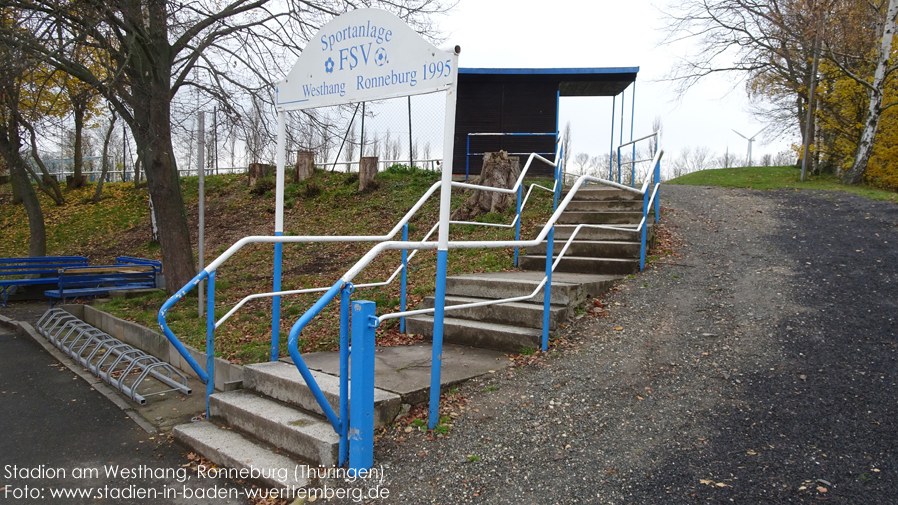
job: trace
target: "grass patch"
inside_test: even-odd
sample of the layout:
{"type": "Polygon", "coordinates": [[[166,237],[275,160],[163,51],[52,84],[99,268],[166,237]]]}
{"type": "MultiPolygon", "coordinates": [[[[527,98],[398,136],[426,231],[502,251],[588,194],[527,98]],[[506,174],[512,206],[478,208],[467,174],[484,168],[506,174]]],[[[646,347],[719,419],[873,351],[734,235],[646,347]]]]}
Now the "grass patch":
{"type": "MultiPolygon", "coordinates": [[[[399,165],[377,175],[378,189],[359,194],[355,184],[345,184],[348,174],[316,170],[309,180],[286,186],[285,197],[293,206],[285,211],[284,228],[289,235],[382,235],[390,231],[401,217],[440,177],[439,173],[399,165]]],[[[117,254],[160,259],[159,246],[151,242],[146,188],[135,191],[130,183],[106,183],[100,204],[79,203],[93,195],[94,185],[66,194],[67,204],[58,208],[47,198],[41,197],[48,233],[48,255],[88,255],[92,264],[111,264],[117,254]]],[[[206,265],[243,236],[272,234],[274,197],[269,191],[252,193],[244,175],[206,176],[206,265]]],[[[371,243],[284,244],[282,288],[288,290],[329,287],[371,248],[371,243]]],[[[251,300],[215,331],[215,354],[236,363],[268,361],[271,347],[271,299],[251,300]]],[[[215,314],[219,318],[246,296],[271,290],[274,245],[258,244],[244,247],[219,268],[216,275],[215,314]]],[[[0,187],[0,226],[4,230],[0,244],[0,257],[28,256],[29,231],[23,206],[11,204],[8,184],[0,187]]],[[[449,275],[513,269],[513,249],[459,250],[449,252],[449,275]]],[[[339,342],[339,297],[305,327],[299,337],[300,352],[335,350],[339,342]]],[[[167,312],[172,331],[186,344],[205,350],[206,323],[199,316],[196,289],[167,312]]],[[[419,307],[426,296],[433,296],[436,273],[436,251],[421,251],[409,263],[407,307],[419,307]]],[[[103,310],[157,331],[157,312],[167,297],[160,293],[129,299],[116,299],[104,304],[103,310]]],[[[320,294],[282,296],[279,354],[287,356],[286,338],[293,324],[318,300],[320,294]]],[[[533,238],[552,211],[552,199],[549,193],[533,193],[522,216],[521,239],[533,238]]],[[[386,281],[400,264],[400,251],[389,251],[376,258],[354,281],[355,285],[386,281]]],[[[353,300],[377,300],[379,314],[394,311],[399,303],[400,287],[398,278],[388,286],[360,289],[353,294],[353,300]]],[[[409,240],[422,240],[439,218],[439,195],[437,191],[410,221],[409,240]]],[[[514,229],[474,226],[453,226],[449,233],[453,240],[508,240],[514,237],[514,229]]],[[[181,178],[182,190],[191,229],[196,230],[198,177],[181,178]]],[[[515,209],[482,217],[482,221],[512,223],[515,209]]],[[[459,206],[468,195],[455,190],[452,205],[459,206]]],[[[550,186],[546,180],[527,181],[550,186]]],[[[385,324],[378,332],[391,329],[385,324]]]]}
{"type": "Polygon", "coordinates": [[[898,203],[898,193],[864,185],[853,186],[844,184],[832,174],[823,174],[815,176],[808,176],[804,182],[800,181],[801,171],[792,166],[780,166],[778,167],[748,167],[704,170],[684,175],[665,182],[669,184],[698,185],[765,190],[784,188],[808,189],[849,192],[873,199],[898,203]]]}

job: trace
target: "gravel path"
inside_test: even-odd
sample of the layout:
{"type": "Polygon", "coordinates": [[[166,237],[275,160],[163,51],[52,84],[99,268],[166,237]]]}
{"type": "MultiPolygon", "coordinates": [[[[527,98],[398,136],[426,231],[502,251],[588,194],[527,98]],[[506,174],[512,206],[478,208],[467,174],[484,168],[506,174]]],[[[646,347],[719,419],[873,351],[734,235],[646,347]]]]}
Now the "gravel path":
{"type": "Polygon", "coordinates": [[[679,257],[668,257],[629,280],[602,300],[610,314],[606,317],[583,317],[569,327],[555,353],[507,374],[464,385],[451,434],[434,440],[403,425],[389,429],[376,445],[375,461],[382,466],[391,498],[378,503],[447,503],[534,504],[567,503],[849,503],[862,504],[895,503],[898,495],[898,437],[894,412],[898,410],[896,326],[898,315],[898,206],[840,193],[783,190],[767,192],[667,185],[663,190],[664,224],[680,244],[675,247],[679,257]]]}

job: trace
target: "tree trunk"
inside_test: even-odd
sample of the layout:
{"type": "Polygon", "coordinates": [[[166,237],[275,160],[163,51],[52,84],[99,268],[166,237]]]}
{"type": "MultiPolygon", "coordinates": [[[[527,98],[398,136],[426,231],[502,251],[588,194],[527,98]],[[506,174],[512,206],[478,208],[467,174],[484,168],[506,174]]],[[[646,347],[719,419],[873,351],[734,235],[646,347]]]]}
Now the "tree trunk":
{"type": "Polygon", "coordinates": [[[22,166],[17,163],[9,166],[10,177],[12,184],[16,187],[18,192],[22,197],[23,202],[28,218],[30,235],[29,252],[29,256],[34,257],[39,257],[46,256],[46,234],[43,213],[36,193],[25,171],[22,166]]]}
{"type": "MultiPolygon", "coordinates": [[[[520,162],[518,156],[508,156],[505,150],[493,153],[484,153],[481,175],[471,183],[486,186],[511,190],[521,173],[520,162]]],[[[451,215],[451,220],[469,221],[480,214],[490,212],[501,212],[515,204],[516,195],[489,191],[475,190],[471,196],[451,215]]]]}
{"type": "MultiPolygon", "coordinates": [[[[172,48],[168,39],[166,2],[158,0],[124,2],[120,8],[122,21],[127,28],[126,42],[145,47],[146,51],[138,50],[131,53],[130,62],[125,71],[129,85],[128,101],[133,113],[124,107],[117,112],[124,117],[130,117],[129,125],[137,145],[138,159],[146,176],[149,193],[154,203],[154,213],[159,225],[159,238],[167,290],[171,295],[188,283],[197,274],[172,144],[170,111],[172,94],[171,79],[172,48]]],[[[135,174],[135,187],[139,187],[139,174],[135,174]]]]}
{"type": "Polygon", "coordinates": [[[30,234],[29,255],[33,257],[46,256],[46,234],[43,213],[38,199],[25,168],[26,164],[19,151],[21,144],[15,112],[10,112],[0,129],[0,154],[6,162],[9,171],[10,181],[18,197],[20,197],[24,206],[28,217],[30,234]]]}
{"type": "Polygon", "coordinates": [[[84,108],[74,100],[73,106],[75,129],[73,164],[73,183],[67,186],[67,190],[79,188],[83,186],[84,182],[84,178],[82,174],[83,162],[82,144],[84,117],[85,113],[84,108]]]}
{"type": "Polygon", "coordinates": [[[184,206],[176,164],[172,151],[171,135],[168,104],[160,105],[144,111],[135,111],[135,115],[145,112],[151,125],[148,130],[139,129],[135,134],[135,139],[141,152],[140,160],[146,164],[144,168],[150,196],[154,203],[154,214],[159,224],[159,242],[161,246],[163,266],[165,273],[167,291],[172,294],[185,285],[196,275],[196,270],[184,206]],[[151,130],[152,135],[144,134],[151,130]]]}
{"type": "Polygon", "coordinates": [[[114,110],[110,111],[112,113],[108,130],[104,139],[102,154],[101,167],[102,165],[101,175],[96,187],[95,193],[92,199],[92,203],[99,203],[102,194],[102,190],[109,168],[107,159],[110,140],[112,135],[117,117],[114,110]]]}
{"type": "Polygon", "coordinates": [[[271,165],[260,163],[252,163],[248,165],[247,174],[248,186],[252,188],[255,187],[258,181],[270,175],[271,171],[271,165]]]}
{"type": "Polygon", "coordinates": [[[376,188],[375,178],[377,174],[378,161],[378,157],[361,157],[359,165],[359,191],[362,192],[376,188]]]}
{"type": "Polygon", "coordinates": [[[870,101],[864,128],[860,137],[854,162],[842,179],[843,183],[855,185],[862,182],[872,153],[879,121],[881,115],[885,81],[889,64],[893,38],[896,27],[896,17],[898,17],[898,0],[890,0],[883,30],[873,82],[867,84],[870,89],[870,101]]]}
{"type": "Polygon", "coordinates": [[[310,151],[297,151],[297,158],[294,175],[294,183],[305,180],[311,177],[313,173],[314,164],[313,159],[314,153],[310,151]]]}

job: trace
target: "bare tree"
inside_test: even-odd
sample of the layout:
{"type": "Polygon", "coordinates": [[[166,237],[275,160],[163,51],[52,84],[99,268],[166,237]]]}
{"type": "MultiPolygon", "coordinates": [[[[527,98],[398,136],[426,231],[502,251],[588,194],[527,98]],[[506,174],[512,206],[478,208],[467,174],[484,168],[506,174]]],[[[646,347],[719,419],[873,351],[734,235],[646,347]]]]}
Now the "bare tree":
{"type": "Polygon", "coordinates": [[[110,142],[111,137],[112,137],[117,117],[113,108],[111,111],[111,117],[109,120],[103,145],[101,165],[102,164],[101,175],[98,181],[92,201],[93,203],[97,203],[101,200],[102,190],[109,168],[108,158],[110,142]]]}
{"type": "Polygon", "coordinates": [[[581,174],[587,173],[587,166],[591,156],[587,153],[580,152],[575,156],[574,161],[578,166],[581,174]]]}
{"type": "Polygon", "coordinates": [[[572,146],[571,131],[571,122],[567,121],[564,128],[562,135],[563,151],[563,164],[566,170],[567,169],[569,158],[570,160],[572,146]]]}
{"type": "Polygon", "coordinates": [[[351,162],[355,160],[355,149],[357,145],[356,128],[354,123],[350,128],[346,140],[346,144],[344,148],[344,161],[347,162],[345,166],[347,173],[351,172],[351,162]]]}
{"type": "Polygon", "coordinates": [[[73,5],[61,0],[5,0],[3,5],[24,14],[21,23],[0,25],[0,42],[37,55],[51,65],[99,91],[110,102],[133,133],[160,225],[160,240],[168,290],[171,294],[190,280],[196,272],[172,141],[172,104],[181,89],[196,86],[202,95],[237,115],[241,101],[233,97],[252,95],[271,105],[272,99],[269,84],[286,73],[286,68],[323,23],[352,8],[377,5],[389,9],[423,33],[433,33],[434,28],[428,16],[445,8],[441,0],[366,0],[350,3],[321,0],[291,0],[279,3],[272,0],[233,0],[227,3],[200,1],[185,3],[173,0],[113,0],[73,5]],[[89,67],[58,48],[88,42],[102,56],[99,68],[89,67]]]}
{"type": "Polygon", "coordinates": [[[724,153],[724,154],[717,158],[716,162],[719,168],[727,169],[733,167],[735,161],[735,157],[729,153],[728,145],[724,153]]]}

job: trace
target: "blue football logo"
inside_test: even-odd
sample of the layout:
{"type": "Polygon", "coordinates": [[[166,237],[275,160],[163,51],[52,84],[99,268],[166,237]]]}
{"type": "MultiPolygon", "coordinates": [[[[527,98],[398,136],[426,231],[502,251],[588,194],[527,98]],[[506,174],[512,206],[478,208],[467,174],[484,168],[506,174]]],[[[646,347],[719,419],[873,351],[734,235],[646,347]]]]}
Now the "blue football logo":
{"type": "Polygon", "coordinates": [[[383,66],[387,61],[387,54],[385,49],[382,47],[376,51],[375,56],[375,63],[379,66],[383,66]]]}
{"type": "Polygon", "coordinates": [[[325,63],[325,69],[327,73],[332,73],[335,65],[332,59],[330,58],[329,57],[325,63]]]}

